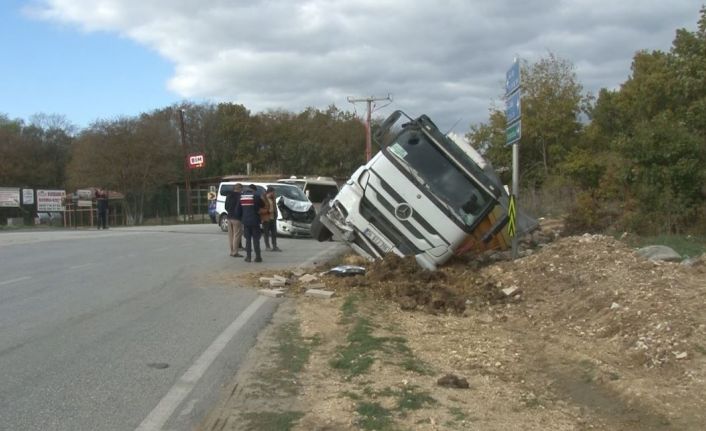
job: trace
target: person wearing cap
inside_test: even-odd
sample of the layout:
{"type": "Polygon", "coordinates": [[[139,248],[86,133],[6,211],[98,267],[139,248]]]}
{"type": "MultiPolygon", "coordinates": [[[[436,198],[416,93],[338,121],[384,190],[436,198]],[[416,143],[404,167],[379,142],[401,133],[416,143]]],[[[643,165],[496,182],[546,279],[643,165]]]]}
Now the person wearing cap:
{"type": "Polygon", "coordinates": [[[252,184],[243,190],[240,196],[240,202],[236,210],[236,215],[241,221],[245,238],[246,262],[251,262],[253,248],[255,253],[255,257],[254,262],[262,262],[260,244],[261,230],[260,226],[261,222],[259,211],[263,204],[262,198],[258,192],[255,185],[252,184]]]}
{"type": "Polygon", "coordinates": [[[265,205],[260,212],[261,216],[263,236],[264,237],[265,249],[278,252],[281,251],[277,246],[277,237],[276,222],[278,215],[276,200],[275,190],[273,186],[268,186],[263,200],[265,205]],[[270,248],[270,241],[272,245],[270,248]]]}
{"type": "Polygon", "coordinates": [[[241,198],[242,184],[238,183],[234,185],[234,186],[232,191],[226,196],[225,207],[227,213],[228,227],[228,238],[230,250],[230,256],[235,257],[243,257],[238,251],[239,251],[243,229],[241,221],[237,214],[237,210],[241,198]]]}

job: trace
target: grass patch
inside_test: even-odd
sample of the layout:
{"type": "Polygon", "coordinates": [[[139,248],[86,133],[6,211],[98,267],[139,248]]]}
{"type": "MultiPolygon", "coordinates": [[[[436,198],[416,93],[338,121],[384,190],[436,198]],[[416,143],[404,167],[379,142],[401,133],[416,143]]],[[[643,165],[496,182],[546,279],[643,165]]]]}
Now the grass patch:
{"type": "Polygon", "coordinates": [[[330,364],[333,368],[341,370],[346,370],[350,376],[358,375],[367,371],[374,361],[373,351],[382,350],[386,340],[385,338],[372,336],[372,324],[366,318],[358,318],[352,330],[347,337],[348,345],[338,349],[338,358],[331,360],[330,364]]]}
{"type": "Polygon", "coordinates": [[[404,358],[400,365],[404,369],[408,371],[414,372],[421,375],[425,375],[429,376],[434,375],[434,371],[431,366],[419,359],[410,355],[409,357],[404,358]]]}
{"type": "Polygon", "coordinates": [[[305,415],[303,412],[291,411],[285,412],[262,412],[244,413],[244,418],[247,423],[247,429],[251,430],[286,431],[291,430],[298,420],[305,415]]]}
{"type": "Polygon", "coordinates": [[[309,360],[313,348],[321,343],[318,337],[305,338],[301,336],[299,321],[281,325],[275,334],[277,342],[276,347],[271,348],[272,362],[266,366],[261,366],[258,372],[259,382],[254,385],[262,390],[264,395],[275,396],[282,393],[292,395],[298,392],[295,376],[301,371],[309,360]]]}
{"type": "Polygon", "coordinates": [[[464,411],[460,408],[456,407],[451,407],[448,409],[450,416],[451,414],[453,422],[458,422],[466,420],[467,416],[464,411]]]}
{"type": "Polygon", "coordinates": [[[341,308],[342,313],[342,317],[343,323],[349,323],[353,317],[357,314],[358,311],[357,304],[360,298],[356,295],[350,295],[346,297],[346,298],[341,308]]]}
{"type": "Polygon", "coordinates": [[[433,405],[437,403],[436,399],[430,396],[428,392],[418,391],[418,386],[406,386],[397,394],[398,400],[398,410],[402,411],[413,410],[418,410],[428,405],[433,405]]]}
{"type": "Polygon", "coordinates": [[[378,403],[363,402],[358,404],[356,411],[361,417],[357,424],[364,430],[371,430],[384,431],[393,430],[393,422],[391,412],[383,407],[378,403]]]}
{"type": "Polygon", "coordinates": [[[298,322],[289,324],[283,325],[279,328],[277,335],[278,343],[277,351],[279,366],[283,369],[290,373],[296,373],[300,372],[308,361],[313,347],[320,344],[320,339],[316,337],[306,340],[301,336],[298,322]]]}

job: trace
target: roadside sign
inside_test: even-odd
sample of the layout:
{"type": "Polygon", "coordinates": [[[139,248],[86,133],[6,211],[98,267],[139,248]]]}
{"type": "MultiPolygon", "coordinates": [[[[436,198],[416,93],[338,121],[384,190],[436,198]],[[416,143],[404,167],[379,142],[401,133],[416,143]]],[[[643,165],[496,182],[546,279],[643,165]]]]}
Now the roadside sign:
{"type": "Polygon", "coordinates": [[[508,236],[514,239],[516,231],[516,218],[515,199],[515,195],[511,194],[509,199],[508,216],[509,220],[507,226],[508,236]]]}
{"type": "Polygon", "coordinates": [[[506,130],[506,144],[509,145],[513,144],[518,141],[521,137],[521,121],[517,121],[517,122],[509,126],[506,130]]]}
{"type": "Polygon", "coordinates": [[[205,166],[205,156],[202,154],[191,154],[187,156],[187,167],[190,169],[194,169],[201,168],[205,166]]]}
{"type": "Polygon", "coordinates": [[[32,189],[22,189],[22,204],[25,205],[33,205],[34,203],[34,190],[32,189]]]}
{"type": "Polygon", "coordinates": [[[515,60],[510,68],[506,73],[506,94],[510,94],[516,90],[520,87],[520,70],[519,61],[515,60]]]}
{"type": "Polygon", "coordinates": [[[20,207],[20,188],[14,188],[0,187],[0,207],[20,207]]]}
{"type": "Polygon", "coordinates": [[[66,198],[66,192],[63,190],[37,190],[37,212],[50,212],[65,211],[65,207],[63,203],[66,198]]]}
{"type": "Polygon", "coordinates": [[[511,124],[520,118],[521,112],[520,91],[517,91],[512,94],[506,98],[506,107],[505,111],[507,124],[511,124]]]}

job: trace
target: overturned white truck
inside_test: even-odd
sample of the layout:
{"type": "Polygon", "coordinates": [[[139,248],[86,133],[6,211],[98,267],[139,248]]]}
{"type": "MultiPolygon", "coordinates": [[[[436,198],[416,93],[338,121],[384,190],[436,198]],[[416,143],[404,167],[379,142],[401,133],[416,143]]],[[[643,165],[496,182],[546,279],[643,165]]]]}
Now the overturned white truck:
{"type": "MultiPolygon", "coordinates": [[[[382,123],[374,138],[382,149],[368,163],[357,169],[335,197],[324,203],[312,225],[312,235],[320,241],[335,239],[347,242],[358,254],[371,259],[381,258],[389,252],[402,256],[414,256],[420,266],[433,270],[456,254],[508,248],[511,240],[507,233],[509,196],[496,174],[480,154],[467,143],[444,135],[425,114],[414,120],[401,111],[396,111],[382,123]]],[[[519,212],[515,227],[519,235],[537,227],[537,222],[519,212]]]]}

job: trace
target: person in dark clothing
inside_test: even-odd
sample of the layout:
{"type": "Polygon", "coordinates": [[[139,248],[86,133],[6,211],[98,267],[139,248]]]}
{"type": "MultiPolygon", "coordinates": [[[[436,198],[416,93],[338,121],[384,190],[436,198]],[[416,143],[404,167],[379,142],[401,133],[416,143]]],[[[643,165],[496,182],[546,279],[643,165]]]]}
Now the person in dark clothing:
{"type": "Polygon", "coordinates": [[[260,225],[261,223],[259,211],[263,204],[262,198],[258,192],[256,186],[251,184],[242,193],[240,197],[240,203],[236,210],[236,216],[241,220],[246,241],[245,247],[246,253],[245,262],[251,262],[252,251],[254,248],[255,256],[254,262],[262,262],[260,243],[261,232],[260,225]]]}
{"type": "Polygon", "coordinates": [[[227,213],[228,227],[228,237],[230,252],[230,256],[235,257],[242,257],[239,251],[243,230],[241,221],[236,212],[241,198],[242,185],[239,183],[234,185],[233,191],[232,191],[226,196],[225,207],[227,213]]]}
{"type": "Polygon", "coordinates": [[[268,185],[265,195],[263,199],[265,204],[264,211],[261,211],[262,227],[265,246],[265,249],[269,251],[281,251],[277,246],[277,234],[276,223],[278,214],[275,191],[274,187],[268,185]],[[272,247],[269,246],[271,242],[272,247]]]}
{"type": "Polygon", "coordinates": [[[108,229],[107,223],[108,203],[108,196],[107,192],[102,189],[97,189],[95,194],[96,200],[96,204],[98,217],[97,228],[100,229],[108,229]]]}

